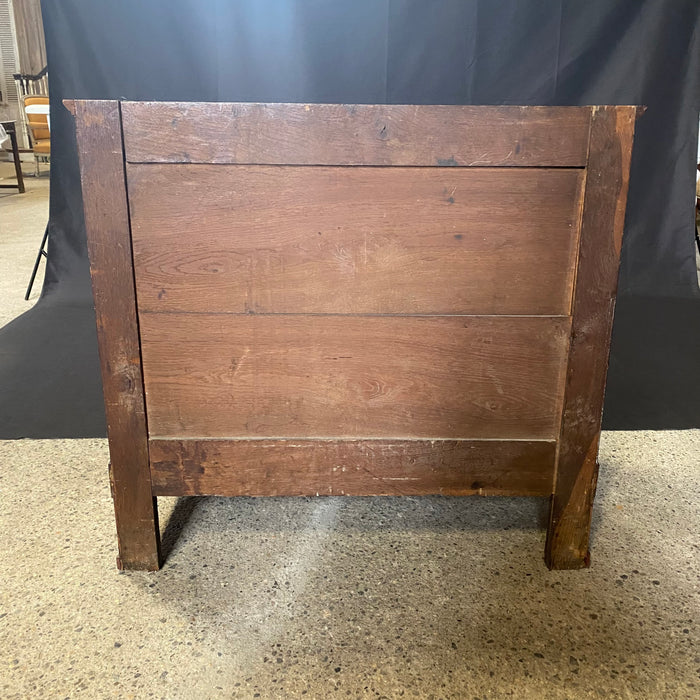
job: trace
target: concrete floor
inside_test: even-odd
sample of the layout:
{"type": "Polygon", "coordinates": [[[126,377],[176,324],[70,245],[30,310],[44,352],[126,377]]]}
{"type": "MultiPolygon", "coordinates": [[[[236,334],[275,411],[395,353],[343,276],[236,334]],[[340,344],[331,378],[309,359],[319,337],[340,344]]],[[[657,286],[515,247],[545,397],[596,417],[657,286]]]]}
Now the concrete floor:
{"type": "MultiPolygon", "coordinates": [[[[159,573],[118,573],[115,567],[116,545],[107,476],[108,447],[105,440],[0,441],[0,699],[51,698],[386,698],[651,699],[700,698],[700,469],[700,431],[673,432],[605,433],[601,450],[601,474],[593,524],[592,569],[578,572],[548,572],[542,562],[546,503],[540,499],[351,498],[226,499],[216,498],[158,499],[168,563],[159,573]]],[[[0,195],[0,324],[29,307],[22,297],[46,218],[46,180],[28,179],[29,195],[0,195]]]]}
{"type": "Polygon", "coordinates": [[[537,499],[376,498],[200,499],[159,499],[169,558],[159,573],[117,573],[112,510],[106,472],[108,452],[104,439],[0,442],[0,556],[3,584],[0,593],[0,698],[345,698],[614,698],[700,698],[700,600],[699,431],[605,433],[601,453],[601,477],[594,519],[591,570],[549,573],[543,565],[545,503],[537,499]]]}
{"type": "MultiPolygon", "coordinates": [[[[42,165],[40,178],[25,176],[26,193],[20,194],[15,189],[0,189],[0,328],[36,304],[43,283],[45,260],[42,259],[29,301],[25,301],[24,297],[48,218],[49,178],[47,174],[47,167],[42,165]]],[[[16,182],[13,162],[0,161],[0,185],[16,182]]],[[[35,172],[32,162],[24,162],[23,171],[27,176],[35,172]]]]}

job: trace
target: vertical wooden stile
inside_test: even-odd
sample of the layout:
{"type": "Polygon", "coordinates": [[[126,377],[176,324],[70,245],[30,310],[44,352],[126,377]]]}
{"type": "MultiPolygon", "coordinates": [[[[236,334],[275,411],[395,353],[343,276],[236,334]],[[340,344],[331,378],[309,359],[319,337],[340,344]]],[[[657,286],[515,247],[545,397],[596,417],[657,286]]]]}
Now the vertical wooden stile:
{"type": "Polygon", "coordinates": [[[571,337],[559,449],[545,557],[547,565],[553,569],[575,569],[587,567],[590,561],[588,546],[593,499],[595,495],[598,469],[597,458],[601,427],[603,403],[623,229],[636,110],[630,106],[593,107],[585,194],[573,309],[571,337]]]}
{"type": "Polygon", "coordinates": [[[151,490],[146,420],[132,258],[129,216],[127,201],[120,110],[118,101],[75,101],[75,113],[85,217],[96,317],[111,460],[111,474],[119,549],[118,568],[157,570],[160,564],[159,537],[156,501],[151,490]]]}

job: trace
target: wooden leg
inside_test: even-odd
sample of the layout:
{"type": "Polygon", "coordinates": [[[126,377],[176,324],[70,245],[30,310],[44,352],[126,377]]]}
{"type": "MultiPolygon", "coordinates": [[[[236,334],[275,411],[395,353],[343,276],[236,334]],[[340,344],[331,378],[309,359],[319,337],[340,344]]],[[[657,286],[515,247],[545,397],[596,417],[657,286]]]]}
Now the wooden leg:
{"type": "Polygon", "coordinates": [[[158,520],[156,515],[154,524],[143,524],[139,532],[134,532],[132,527],[128,535],[120,531],[120,518],[115,509],[117,525],[119,554],[116,561],[118,570],[133,570],[158,571],[163,563],[160,552],[160,539],[158,529],[158,520]]]}
{"type": "Polygon", "coordinates": [[[118,568],[123,569],[157,570],[160,565],[160,554],[157,506],[151,487],[148,443],[132,261],[119,104],[112,101],[96,101],[83,104],[78,113],[78,140],[85,215],[96,313],[97,329],[111,460],[110,475],[119,545],[118,568]]]}
{"type": "Polygon", "coordinates": [[[121,570],[140,570],[155,571],[159,569],[162,563],[157,503],[157,499],[144,491],[143,484],[139,484],[138,473],[144,473],[142,469],[132,470],[126,479],[115,478],[115,471],[110,460],[109,469],[109,477],[114,505],[119,554],[117,558],[117,568],[121,570]]]}
{"type": "Polygon", "coordinates": [[[564,484],[567,479],[561,473],[557,480],[557,489],[552,497],[551,508],[545,555],[546,564],[551,569],[576,569],[585,568],[590,565],[589,541],[592,510],[596,489],[598,473],[598,463],[597,458],[599,439],[599,432],[575,471],[576,476],[572,484],[564,484]]]}
{"type": "Polygon", "coordinates": [[[591,124],[586,189],[581,218],[581,232],[575,291],[572,308],[572,325],[557,463],[545,557],[547,565],[554,569],[579,569],[589,565],[590,559],[588,548],[592,507],[596,488],[598,469],[597,459],[600,436],[603,402],[623,228],[629,169],[636,111],[633,107],[607,107],[595,108],[591,124]]]}
{"type": "Polygon", "coordinates": [[[21,166],[21,164],[15,128],[10,133],[10,134],[15,170],[19,193],[25,193],[25,188],[21,166]]]}

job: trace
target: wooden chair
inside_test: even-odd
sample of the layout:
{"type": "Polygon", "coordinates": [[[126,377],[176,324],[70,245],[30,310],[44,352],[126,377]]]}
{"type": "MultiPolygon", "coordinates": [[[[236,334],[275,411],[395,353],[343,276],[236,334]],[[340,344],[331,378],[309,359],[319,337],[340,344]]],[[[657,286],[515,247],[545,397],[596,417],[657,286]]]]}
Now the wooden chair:
{"type": "MultiPolygon", "coordinates": [[[[48,68],[45,66],[38,74],[29,74],[15,73],[13,76],[20,104],[24,105],[24,98],[27,96],[45,96],[49,94],[48,77],[48,68]]],[[[17,128],[17,137],[22,148],[26,148],[30,147],[31,141],[30,132],[26,113],[23,109],[19,109],[19,120],[17,128]]]]}
{"type": "Polygon", "coordinates": [[[42,95],[29,95],[24,97],[24,105],[29,128],[31,144],[35,159],[35,174],[39,176],[39,161],[48,162],[51,150],[50,133],[50,126],[48,113],[49,97],[42,95]],[[30,108],[39,106],[46,107],[47,114],[35,112],[30,108]]]}

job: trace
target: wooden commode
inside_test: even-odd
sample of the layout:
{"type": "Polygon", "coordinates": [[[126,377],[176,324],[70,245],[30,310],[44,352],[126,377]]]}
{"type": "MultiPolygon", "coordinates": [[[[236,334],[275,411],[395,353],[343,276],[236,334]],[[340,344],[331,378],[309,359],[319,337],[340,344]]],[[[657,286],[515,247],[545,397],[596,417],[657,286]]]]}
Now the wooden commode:
{"type": "Polygon", "coordinates": [[[120,568],[157,569],[160,563],[156,497],[186,495],[507,495],[552,496],[545,562],[553,569],[586,567],[602,408],[636,107],[506,107],[295,104],[162,103],[75,100],[68,103],[75,116],[109,436],[120,568]]]}

